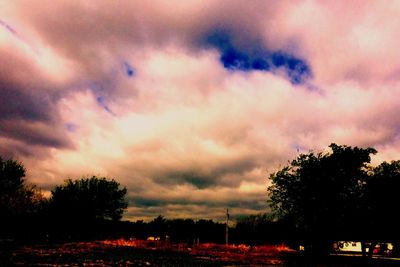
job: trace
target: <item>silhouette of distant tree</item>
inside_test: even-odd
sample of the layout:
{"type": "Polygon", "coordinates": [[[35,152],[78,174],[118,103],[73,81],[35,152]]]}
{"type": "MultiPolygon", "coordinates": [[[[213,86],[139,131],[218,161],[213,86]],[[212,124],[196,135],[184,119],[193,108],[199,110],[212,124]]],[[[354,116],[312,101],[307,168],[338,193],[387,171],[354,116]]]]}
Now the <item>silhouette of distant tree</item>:
{"type": "Polygon", "coordinates": [[[372,148],[365,149],[356,147],[342,146],[330,144],[331,152],[301,154],[287,166],[270,175],[271,184],[268,189],[270,196],[270,205],[274,212],[281,218],[290,219],[301,233],[303,241],[310,246],[311,251],[320,253],[327,252],[331,241],[353,232],[360,226],[360,212],[362,212],[363,196],[368,175],[368,166],[371,154],[375,154],[376,150],[372,148]]]}
{"type": "Polygon", "coordinates": [[[235,231],[237,238],[249,244],[255,244],[260,243],[266,239],[266,234],[269,229],[271,225],[271,218],[269,218],[267,214],[258,214],[256,215],[251,215],[244,217],[239,218],[236,224],[235,231]]]}
{"type": "Polygon", "coordinates": [[[185,242],[189,244],[193,243],[196,234],[195,223],[192,219],[174,219],[168,221],[168,233],[171,239],[171,241],[176,242],[185,242]]]}
{"type": "Polygon", "coordinates": [[[271,214],[256,214],[238,218],[236,225],[232,232],[233,239],[237,242],[245,243],[253,245],[267,243],[280,243],[285,240],[288,244],[291,239],[295,237],[294,234],[293,227],[284,220],[275,220],[271,214]]]}
{"type": "Polygon", "coordinates": [[[225,223],[221,223],[215,222],[211,220],[199,219],[201,220],[196,221],[195,228],[196,229],[195,234],[195,238],[197,238],[199,242],[206,242],[225,243],[225,223]]]}
{"type": "Polygon", "coordinates": [[[175,243],[179,243],[183,242],[189,245],[200,243],[209,242],[221,243],[225,242],[225,224],[203,219],[196,221],[192,219],[167,219],[160,215],[147,223],[138,220],[134,225],[135,231],[134,235],[138,237],[145,238],[151,236],[158,237],[163,241],[168,235],[168,240],[175,243]]]}
{"type": "Polygon", "coordinates": [[[68,220],[74,220],[76,219],[81,221],[94,220],[120,220],[127,207],[127,202],[126,198],[127,188],[120,188],[120,184],[114,180],[109,180],[104,177],[101,178],[94,176],[90,178],[84,178],[77,180],[67,179],[64,184],[56,187],[52,191],[52,195],[50,201],[50,208],[53,214],[60,218],[64,218],[68,220]]]}
{"type": "Polygon", "coordinates": [[[167,232],[168,225],[167,224],[168,222],[166,218],[165,218],[161,215],[160,215],[155,218],[148,224],[149,228],[150,234],[155,237],[160,237],[161,239],[165,239],[167,232]]]}

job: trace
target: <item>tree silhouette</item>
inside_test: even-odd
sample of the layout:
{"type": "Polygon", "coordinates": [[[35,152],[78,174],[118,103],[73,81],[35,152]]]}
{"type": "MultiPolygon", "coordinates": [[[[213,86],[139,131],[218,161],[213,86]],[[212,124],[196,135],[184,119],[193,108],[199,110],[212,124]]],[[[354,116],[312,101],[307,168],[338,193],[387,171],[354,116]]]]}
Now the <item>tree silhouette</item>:
{"type": "Polygon", "coordinates": [[[281,218],[290,219],[302,235],[303,242],[309,245],[312,251],[319,253],[327,252],[331,241],[344,237],[358,228],[360,222],[359,217],[362,205],[363,194],[368,175],[368,164],[370,160],[370,155],[376,153],[376,149],[370,148],[364,149],[356,147],[342,146],[330,144],[331,152],[302,154],[282,169],[270,175],[272,184],[268,189],[270,196],[270,205],[274,212],[281,218]]]}
{"type": "Polygon", "coordinates": [[[236,225],[232,232],[234,239],[247,244],[254,245],[266,243],[281,243],[282,241],[286,241],[286,243],[290,243],[290,239],[294,239],[294,234],[290,225],[286,225],[285,220],[275,220],[271,214],[257,214],[243,217],[237,219],[236,225]]]}
{"type": "Polygon", "coordinates": [[[53,213],[62,218],[69,220],[75,220],[75,219],[83,221],[92,220],[120,220],[124,211],[127,207],[127,201],[125,197],[127,192],[126,188],[119,189],[120,184],[114,180],[109,180],[105,177],[99,178],[95,176],[89,178],[84,178],[77,180],[67,179],[63,185],[58,186],[52,191],[52,195],[50,201],[50,207],[53,213]]]}
{"type": "Polygon", "coordinates": [[[43,198],[39,190],[38,191],[34,185],[27,184],[24,178],[26,173],[26,171],[23,164],[12,159],[5,160],[0,157],[0,213],[3,218],[9,218],[17,215],[21,215],[37,211],[43,198]]]}
{"type": "Polygon", "coordinates": [[[389,163],[384,162],[374,168],[366,187],[365,198],[365,207],[366,213],[365,226],[368,227],[366,232],[370,241],[374,243],[381,241],[395,242],[395,254],[399,254],[399,249],[400,231],[399,227],[400,223],[400,219],[397,214],[398,206],[400,182],[400,161],[393,161],[389,163]]]}
{"type": "Polygon", "coordinates": [[[159,237],[163,239],[164,239],[167,233],[167,219],[166,219],[161,215],[160,215],[155,218],[148,224],[151,235],[155,237],[159,237]]]}

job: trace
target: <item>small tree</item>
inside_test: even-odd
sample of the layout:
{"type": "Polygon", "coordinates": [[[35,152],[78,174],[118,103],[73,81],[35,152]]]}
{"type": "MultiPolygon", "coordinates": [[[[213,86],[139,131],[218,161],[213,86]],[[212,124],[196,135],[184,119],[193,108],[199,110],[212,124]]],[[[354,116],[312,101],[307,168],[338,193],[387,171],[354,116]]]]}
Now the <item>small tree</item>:
{"type": "Polygon", "coordinates": [[[84,178],[77,180],[67,179],[63,185],[57,187],[52,191],[52,195],[50,201],[50,206],[54,213],[60,217],[72,220],[76,219],[81,220],[90,220],[103,219],[120,220],[127,207],[127,201],[125,197],[127,192],[126,188],[119,189],[120,184],[114,180],[109,180],[103,177],[101,178],[94,176],[90,178],[84,178]]]}
{"type": "Polygon", "coordinates": [[[322,249],[317,252],[326,252],[331,241],[338,238],[348,237],[357,233],[357,226],[361,223],[358,216],[361,212],[363,192],[368,175],[368,164],[370,160],[370,155],[376,153],[376,149],[370,148],[364,149],[356,147],[341,146],[334,144],[330,144],[331,152],[323,153],[317,153],[301,154],[287,166],[269,176],[272,183],[268,189],[270,196],[270,204],[272,209],[278,217],[290,219],[302,234],[304,242],[308,243],[314,249],[322,249]]]}

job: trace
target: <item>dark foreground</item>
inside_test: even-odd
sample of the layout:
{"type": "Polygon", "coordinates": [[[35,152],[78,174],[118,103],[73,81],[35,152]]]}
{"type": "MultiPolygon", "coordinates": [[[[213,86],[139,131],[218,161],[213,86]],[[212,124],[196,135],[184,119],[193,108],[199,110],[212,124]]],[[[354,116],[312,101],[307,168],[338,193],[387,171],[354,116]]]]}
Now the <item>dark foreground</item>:
{"type": "Polygon", "coordinates": [[[328,258],[317,260],[310,260],[283,246],[263,246],[251,247],[244,245],[234,246],[228,246],[212,244],[203,244],[191,247],[184,244],[171,244],[159,241],[132,241],[119,240],[115,241],[80,242],[51,245],[35,245],[1,248],[0,253],[0,266],[294,266],[330,266],[334,267],[377,266],[400,266],[400,260],[375,259],[366,261],[360,257],[354,257],[332,256],[328,258]]]}

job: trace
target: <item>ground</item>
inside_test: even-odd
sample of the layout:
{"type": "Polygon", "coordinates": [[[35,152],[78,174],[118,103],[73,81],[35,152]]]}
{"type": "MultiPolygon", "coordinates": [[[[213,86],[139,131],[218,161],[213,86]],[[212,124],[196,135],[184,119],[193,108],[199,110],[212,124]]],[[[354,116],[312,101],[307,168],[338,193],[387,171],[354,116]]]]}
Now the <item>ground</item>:
{"type": "Polygon", "coordinates": [[[192,246],[185,244],[175,244],[159,241],[149,241],[127,240],[111,240],[57,244],[14,246],[0,249],[0,266],[117,266],[286,266],[290,267],[313,266],[329,267],[360,266],[398,266],[399,261],[393,261],[377,259],[367,262],[360,257],[352,257],[332,256],[327,259],[311,260],[306,258],[294,251],[283,245],[275,246],[270,245],[262,246],[233,245],[203,244],[192,246]]]}
{"type": "Polygon", "coordinates": [[[284,262],[282,257],[286,254],[293,252],[286,247],[282,246],[264,246],[252,247],[244,245],[232,245],[228,246],[213,244],[202,244],[195,246],[189,246],[186,244],[174,244],[158,241],[114,240],[112,241],[78,242],[62,244],[44,245],[31,245],[19,247],[2,251],[0,266],[112,266],[233,266],[281,266],[284,262]]]}

